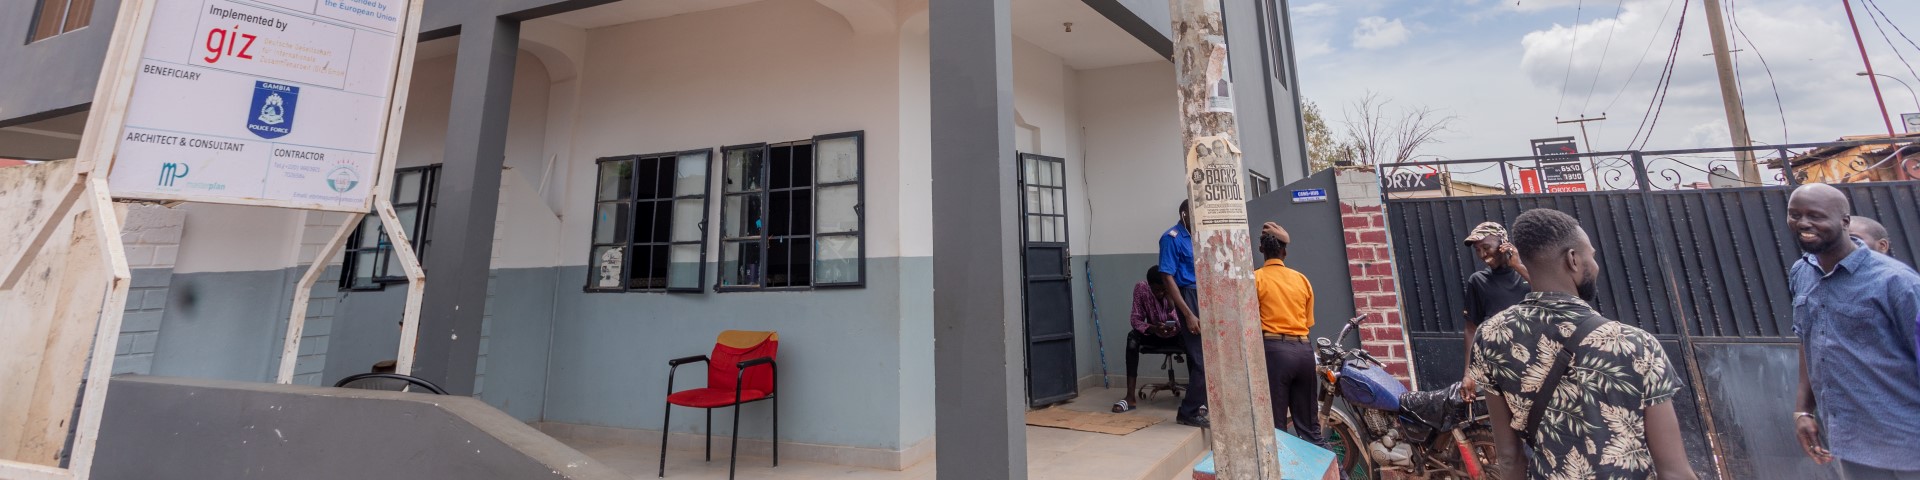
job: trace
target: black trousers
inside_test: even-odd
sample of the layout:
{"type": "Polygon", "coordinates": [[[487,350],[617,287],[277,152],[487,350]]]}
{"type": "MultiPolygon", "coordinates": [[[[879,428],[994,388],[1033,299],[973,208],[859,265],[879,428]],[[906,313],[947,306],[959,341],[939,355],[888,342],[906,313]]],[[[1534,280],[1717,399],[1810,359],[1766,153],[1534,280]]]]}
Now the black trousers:
{"type": "MultiPolygon", "coordinates": [[[[1201,407],[1207,404],[1206,376],[1204,366],[1204,358],[1200,335],[1189,332],[1187,326],[1183,324],[1179,330],[1179,338],[1186,345],[1189,377],[1188,388],[1178,411],[1179,416],[1191,418],[1199,415],[1201,407]]],[[[1196,316],[1200,314],[1197,302],[1197,290],[1192,287],[1180,287],[1181,295],[1196,316]]]]}
{"type": "Polygon", "coordinates": [[[1296,436],[1317,445],[1325,445],[1318,413],[1318,378],[1315,366],[1314,349],[1308,343],[1276,339],[1265,339],[1264,344],[1265,356],[1273,416],[1276,426],[1283,428],[1290,413],[1292,429],[1296,436]]]}
{"type": "Polygon", "coordinates": [[[1182,345],[1179,337],[1164,338],[1153,335],[1130,330],[1128,336],[1125,354],[1126,375],[1129,380],[1137,379],[1140,353],[1142,347],[1169,347],[1182,345]]]}

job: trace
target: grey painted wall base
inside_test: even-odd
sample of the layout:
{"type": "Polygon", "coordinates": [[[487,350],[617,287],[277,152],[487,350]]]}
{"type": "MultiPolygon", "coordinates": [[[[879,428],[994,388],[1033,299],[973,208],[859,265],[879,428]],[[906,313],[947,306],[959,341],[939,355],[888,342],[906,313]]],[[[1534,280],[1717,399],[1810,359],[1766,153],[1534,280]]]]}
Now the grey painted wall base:
{"type": "MultiPolygon", "coordinates": [[[[903,450],[879,449],[782,441],[780,447],[782,460],[900,471],[905,470],[933,457],[933,438],[927,438],[903,450]]],[[[657,430],[618,428],[548,422],[541,422],[534,425],[540,430],[556,438],[634,446],[642,453],[643,460],[660,448],[661,433],[657,430]]],[[[771,456],[771,443],[764,437],[741,436],[739,443],[742,469],[748,468],[771,456]]],[[[676,432],[668,440],[670,449],[681,451],[701,451],[706,440],[704,433],[676,432]]],[[[728,437],[716,433],[719,452],[724,456],[728,437]]],[[[718,411],[715,415],[722,415],[726,411],[718,411]]]]}
{"type": "Polygon", "coordinates": [[[410,393],[159,377],[115,377],[105,410],[94,473],[96,478],[181,479],[275,478],[280,479],[409,478],[508,479],[614,479],[626,476],[474,399],[410,393]]]}

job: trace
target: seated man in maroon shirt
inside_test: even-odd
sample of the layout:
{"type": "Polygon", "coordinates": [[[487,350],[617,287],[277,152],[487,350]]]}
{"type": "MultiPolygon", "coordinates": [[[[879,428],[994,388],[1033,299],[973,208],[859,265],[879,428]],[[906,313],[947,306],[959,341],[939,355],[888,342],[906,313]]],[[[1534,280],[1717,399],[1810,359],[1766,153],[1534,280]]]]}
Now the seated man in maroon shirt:
{"type": "Polygon", "coordinates": [[[1134,289],[1131,316],[1132,329],[1128,335],[1125,357],[1127,377],[1126,397],[1115,403],[1112,410],[1116,413],[1131,411],[1137,407],[1137,372],[1141,347],[1178,347],[1183,345],[1178,336],[1180,322],[1171,299],[1172,293],[1165,291],[1166,275],[1156,266],[1148,269],[1146,281],[1136,284],[1134,289]]]}

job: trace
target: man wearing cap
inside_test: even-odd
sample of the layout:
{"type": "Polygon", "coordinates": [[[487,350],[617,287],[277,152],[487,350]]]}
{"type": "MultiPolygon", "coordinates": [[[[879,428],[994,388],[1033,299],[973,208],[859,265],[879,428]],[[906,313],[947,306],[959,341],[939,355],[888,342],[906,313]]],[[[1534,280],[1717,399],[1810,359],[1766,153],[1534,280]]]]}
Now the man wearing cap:
{"type": "MultiPolygon", "coordinates": [[[[1506,229],[1499,223],[1489,221],[1477,225],[1463,241],[1487,267],[1472,274],[1466,280],[1466,295],[1464,353],[1467,363],[1471,363],[1471,350],[1475,335],[1481,322],[1522,301],[1532,290],[1527,278],[1527,272],[1512,244],[1508,242],[1506,229]]],[[[1469,380],[1464,380],[1463,395],[1471,397],[1474,384],[1469,380]]]]}

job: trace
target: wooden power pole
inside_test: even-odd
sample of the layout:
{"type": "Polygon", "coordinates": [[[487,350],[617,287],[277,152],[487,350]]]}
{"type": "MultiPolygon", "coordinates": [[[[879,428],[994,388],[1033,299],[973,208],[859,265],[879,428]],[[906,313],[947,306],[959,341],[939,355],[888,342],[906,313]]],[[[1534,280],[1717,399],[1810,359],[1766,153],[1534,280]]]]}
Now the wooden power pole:
{"type": "Polygon", "coordinates": [[[1169,0],[1172,5],[1175,61],[1182,126],[1183,153],[1191,216],[1201,333],[1206,367],[1206,390],[1217,479],[1277,479],[1281,476],[1254,282],[1243,173],[1229,69],[1221,0],[1169,0]]]}
{"type": "MultiPolygon", "coordinates": [[[[1728,124],[1734,147],[1746,147],[1752,145],[1736,77],[1733,71],[1727,43],[1724,23],[1719,0],[1703,0],[1716,69],[1728,124]]],[[[1736,153],[1741,170],[1742,181],[1749,186],[1760,185],[1759,169],[1754,154],[1748,150],[1736,153]]]]}

